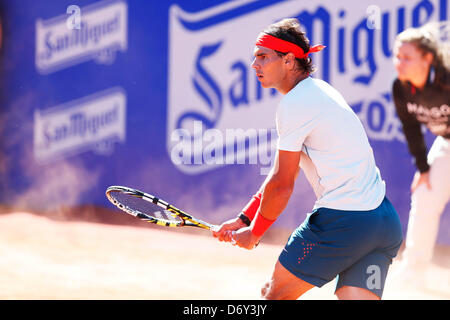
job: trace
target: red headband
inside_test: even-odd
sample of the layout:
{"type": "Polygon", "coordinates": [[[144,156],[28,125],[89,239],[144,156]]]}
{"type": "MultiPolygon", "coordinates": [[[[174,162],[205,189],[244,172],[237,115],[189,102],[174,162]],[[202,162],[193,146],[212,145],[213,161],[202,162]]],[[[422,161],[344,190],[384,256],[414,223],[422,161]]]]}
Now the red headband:
{"type": "Polygon", "coordinates": [[[268,34],[263,34],[259,36],[255,45],[264,47],[284,53],[292,52],[296,58],[301,59],[305,59],[311,53],[319,52],[326,47],[323,45],[318,45],[311,47],[309,51],[305,53],[302,48],[295,44],[288,41],[283,40],[268,34]]]}

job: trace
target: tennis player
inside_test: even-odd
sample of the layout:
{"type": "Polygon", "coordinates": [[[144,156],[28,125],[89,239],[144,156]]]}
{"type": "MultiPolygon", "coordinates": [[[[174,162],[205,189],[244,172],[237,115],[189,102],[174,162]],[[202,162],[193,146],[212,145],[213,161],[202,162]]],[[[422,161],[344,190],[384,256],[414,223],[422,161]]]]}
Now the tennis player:
{"type": "Polygon", "coordinates": [[[296,299],[315,286],[320,287],[338,277],[335,293],[339,299],[381,299],[386,276],[392,260],[396,255],[402,241],[401,227],[397,213],[385,195],[385,184],[375,163],[374,156],[361,122],[338,91],[322,80],[312,78],[310,74],[314,71],[309,54],[322,50],[323,46],[310,46],[309,41],[301,30],[297,19],[285,19],[268,27],[257,38],[252,66],[263,88],[276,88],[283,96],[276,112],[276,123],[278,132],[277,151],[274,165],[259,190],[237,217],[223,223],[213,234],[221,241],[235,241],[238,246],[251,250],[285,208],[291,195],[299,170],[303,170],[317,197],[314,207],[305,220],[291,235],[279,257],[271,278],[262,289],[262,296],[267,299],[296,299]]]}
{"type": "Polygon", "coordinates": [[[393,85],[393,94],[396,110],[403,127],[403,131],[417,170],[414,176],[411,186],[411,205],[404,251],[398,279],[411,286],[419,288],[426,286],[425,273],[431,262],[438,233],[440,218],[444,209],[450,198],[450,47],[439,41],[437,25],[430,24],[419,28],[410,28],[399,34],[396,38],[394,49],[394,63],[398,76],[393,85]],[[436,137],[428,154],[421,125],[426,126],[436,137]]]}

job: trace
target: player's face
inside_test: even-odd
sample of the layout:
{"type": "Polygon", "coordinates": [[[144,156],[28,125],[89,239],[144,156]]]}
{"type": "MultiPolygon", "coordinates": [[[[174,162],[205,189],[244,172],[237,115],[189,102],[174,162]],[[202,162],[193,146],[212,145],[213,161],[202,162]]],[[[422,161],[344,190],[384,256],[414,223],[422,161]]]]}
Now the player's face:
{"type": "Polygon", "coordinates": [[[261,84],[265,88],[274,88],[276,89],[281,87],[286,75],[285,70],[283,66],[283,61],[282,57],[278,56],[274,50],[270,49],[264,47],[256,46],[254,52],[254,59],[251,65],[255,71],[257,77],[261,84]]]}
{"type": "Polygon", "coordinates": [[[397,71],[399,80],[404,81],[416,82],[421,79],[427,76],[431,64],[430,53],[425,55],[413,44],[405,42],[396,42],[394,49],[394,65],[397,71]]]}

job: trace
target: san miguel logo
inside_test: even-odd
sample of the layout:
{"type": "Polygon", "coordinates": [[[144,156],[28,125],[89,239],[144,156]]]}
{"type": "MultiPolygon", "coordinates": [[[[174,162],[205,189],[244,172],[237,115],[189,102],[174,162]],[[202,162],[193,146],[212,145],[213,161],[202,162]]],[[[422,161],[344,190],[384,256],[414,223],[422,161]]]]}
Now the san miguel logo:
{"type": "Polygon", "coordinates": [[[54,72],[89,60],[93,60],[99,63],[109,64],[113,62],[117,51],[127,51],[127,3],[123,0],[107,0],[100,1],[88,6],[79,8],[79,22],[76,28],[71,28],[68,24],[69,15],[65,14],[46,20],[39,19],[36,23],[36,37],[35,64],[39,73],[46,74],[54,72]]]}
{"type": "Polygon", "coordinates": [[[169,66],[167,146],[172,162],[182,171],[189,174],[199,173],[228,164],[243,164],[248,163],[269,166],[271,159],[271,151],[276,140],[274,111],[280,97],[275,91],[263,89],[250,66],[253,57],[253,43],[262,25],[259,16],[250,12],[256,8],[245,6],[250,1],[233,1],[213,9],[194,14],[186,12],[176,5],[170,6],[169,19],[169,66]],[[245,8],[245,14],[238,13],[245,8]],[[237,29],[243,31],[236,34],[237,29]]]}
{"type": "Polygon", "coordinates": [[[275,118],[276,108],[281,95],[274,90],[262,88],[250,66],[253,59],[254,42],[260,32],[271,23],[287,17],[298,18],[312,44],[322,44],[328,47],[313,57],[317,70],[314,76],[330,83],[340,91],[361,120],[370,139],[388,141],[398,140],[404,141],[400,123],[395,114],[391,94],[391,86],[395,76],[392,60],[392,52],[395,35],[409,27],[417,27],[430,22],[447,20],[448,0],[433,0],[386,2],[380,8],[369,1],[352,2],[352,6],[336,6],[336,1],[326,0],[318,2],[266,0],[243,0],[229,2],[198,12],[187,12],[174,3],[169,9],[169,45],[167,119],[167,150],[174,165],[184,173],[195,174],[229,164],[256,164],[269,167],[276,143],[275,118]]]}
{"type": "Polygon", "coordinates": [[[126,93],[122,88],[116,87],[45,110],[35,110],[34,117],[34,156],[40,162],[46,162],[84,152],[91,149],[97,154],[107,155],[112,153],[115,142],[125,142],[126,136],[126,93]]]}

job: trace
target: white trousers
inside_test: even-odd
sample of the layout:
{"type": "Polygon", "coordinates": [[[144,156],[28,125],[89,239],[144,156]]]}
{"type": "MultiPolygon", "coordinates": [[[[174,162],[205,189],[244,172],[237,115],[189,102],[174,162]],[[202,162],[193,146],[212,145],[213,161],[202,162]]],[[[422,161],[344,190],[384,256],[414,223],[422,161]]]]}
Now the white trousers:
{"type": "Polygon", "coordinates": [[[425,184],[421,184],[412,195],[411,202],[411,208],[408,225],[405,248],[403,255],[405,263],[412,269],[423,270],[431,262],[435,244],[439,230],[440,217],[446,205],[450,198],[450,140],[439,136],[435,140],[428,154],[428,162],[430,165],[429,177],[431,188],[430,191],[425,184]]]}

